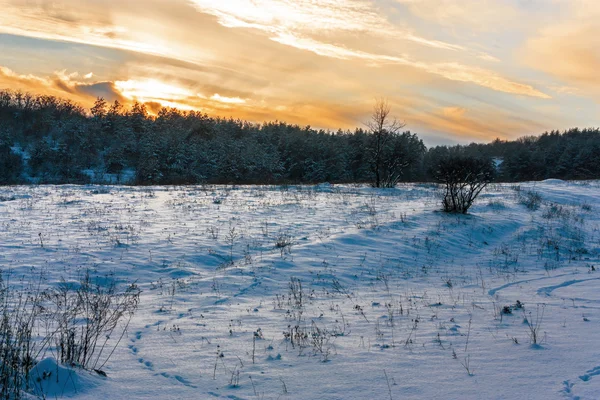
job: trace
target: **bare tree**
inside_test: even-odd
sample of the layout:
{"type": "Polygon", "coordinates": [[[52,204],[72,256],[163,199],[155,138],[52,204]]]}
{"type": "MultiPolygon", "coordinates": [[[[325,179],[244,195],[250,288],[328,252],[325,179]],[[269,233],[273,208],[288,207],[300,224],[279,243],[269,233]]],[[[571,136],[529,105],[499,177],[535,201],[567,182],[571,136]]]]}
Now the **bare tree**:
{"type": "Polygon", "coordinates": [[[399,180],[402,170],[408,165],[407,161],[398,156],[394,150],[397,144],[394,139],[398,137],[405,124],[390,116],[391,109],[387,100],[383,98],[378,98],[375,102],[370,119],[366,124],[371,133],[369,145],[370,166],[375,178],[373,186],[378,188],[383,187],[394,187],[399,180]]]}
{"type": "Polygon", "coordinates": [[[445,212],[466,214],[468,210],[478,196],[489,183],[493,180],[495,171],[491,159],[487,158],[481,158],[458,154],[454,154],[441,159],[432,174],[436,180],[444,185],[444,190],[442,194],[442,205],[445,212]]]}

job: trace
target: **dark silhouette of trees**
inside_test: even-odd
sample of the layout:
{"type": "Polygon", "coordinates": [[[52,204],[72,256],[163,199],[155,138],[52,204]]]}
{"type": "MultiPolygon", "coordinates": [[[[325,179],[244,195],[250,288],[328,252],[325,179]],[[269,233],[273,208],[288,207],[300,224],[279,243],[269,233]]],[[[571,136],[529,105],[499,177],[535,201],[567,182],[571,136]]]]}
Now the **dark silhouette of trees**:
{"type": "Polygon", "coordinates": [[[9,184],[18,183],[23,169],[23,161],[21,155],[13,152],[11,146],[13,145],[9,139],[0,134],[0,184],[9,184]]]}
{"type": "MultiPolygon", "coordinates": [[[[371,161],[367,155],[371,136],[363,130],[332,132],[278,122],[255,124],[240,120],[213,118],[199,112],[164,108],[151,116],[144,104],[136,103],[127,109],[117,101],[110,104],[100,97],[88,111],[69,101],[49,96],[37,96],[10,91],[0,91],[0,165],[0,183],[28,182],[51,183],[81,183],[106,180],[142,184],[255,183],[371,182],[372,177],[371,161]]],[[[396,182],[400,175],[392,157],[401,157],[399,165],[420,161],[426,149],[417,136],[409,133],[401,134],[392,129],[393,135],[380,131],[387,139],[379,158],[383,183],[396,182]]]]}

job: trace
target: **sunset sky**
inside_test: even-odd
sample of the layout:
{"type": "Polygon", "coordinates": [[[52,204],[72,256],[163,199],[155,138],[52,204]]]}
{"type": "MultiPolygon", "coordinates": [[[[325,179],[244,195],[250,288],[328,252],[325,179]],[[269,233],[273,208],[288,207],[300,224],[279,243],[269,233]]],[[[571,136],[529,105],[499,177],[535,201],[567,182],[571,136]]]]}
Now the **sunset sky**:
{"type": "Polygon", "coordinates": [[[429,145],[514,138],[555,129],[600,126],[600,0],[160,0],[0,0],[0,87],[71,98],[88,108],[98,96],[131,104],[135,100],[149,103],[150,111],[163,106],[202,110],[210,115],[248,119],[257,123],[274,119],[335,130],[364,126],[375,98],[387,97],[394,114],[429,145]]]}

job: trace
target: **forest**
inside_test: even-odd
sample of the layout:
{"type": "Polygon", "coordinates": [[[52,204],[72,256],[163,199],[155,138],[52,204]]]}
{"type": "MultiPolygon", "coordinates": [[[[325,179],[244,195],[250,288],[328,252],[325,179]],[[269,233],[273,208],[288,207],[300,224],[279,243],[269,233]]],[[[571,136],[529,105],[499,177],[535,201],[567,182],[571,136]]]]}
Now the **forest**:
{"type": "Polygon", "coordinates": [[[496,162],[495,180],[505,182],[551,179],[600,179],[600,128],[545,132],[538,136],[526,136],[513,141],[496,140],[486,144],[474,143],[467,145],[427,147],[414,132],[399,130],[397,126],[381,124],[377,130],[369,124],[351,131],[331,131],[298,126],[279,121],[258,123],[209,116],[200,112],[163,108],[155,115],[150,114],[143,103],[135,103],[129,109],[118,102],[110,103],[99,97],[89,111],[68,99],[4,90],[0,92],[0,184],[41,183],[102,183],[109,182],[135,184],[197,184],[201,183],[252,184],[313,183],[372,183],[382,175],[383,186],[393,186],[400,181],[434,181],[440,160],[455,154],[496,162]]]}

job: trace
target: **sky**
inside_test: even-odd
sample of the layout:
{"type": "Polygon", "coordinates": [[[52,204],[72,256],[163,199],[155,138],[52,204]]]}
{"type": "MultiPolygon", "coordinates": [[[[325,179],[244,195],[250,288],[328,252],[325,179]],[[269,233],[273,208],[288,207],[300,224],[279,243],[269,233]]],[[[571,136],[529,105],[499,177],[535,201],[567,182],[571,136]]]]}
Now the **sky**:
{"type": "Polygon", "coordinates": [[[0,0],[0,88],[67,97],[89,108],[97,97],[125,103],[145,102],[154,114],[163,106],[205,112],[209,115],[244,119],[258,123],[275,120],[333,130],[364,127],[376,99],[386,98],[392,114],[429,145],[491,141],[540,134],[548,130],[600,126],[600,0],[169,0],[0,0]]]}

